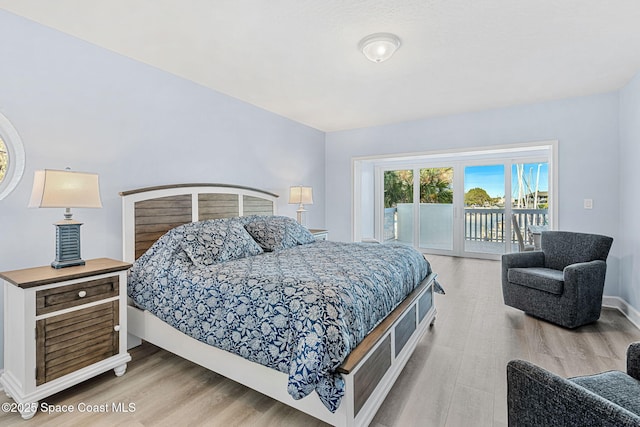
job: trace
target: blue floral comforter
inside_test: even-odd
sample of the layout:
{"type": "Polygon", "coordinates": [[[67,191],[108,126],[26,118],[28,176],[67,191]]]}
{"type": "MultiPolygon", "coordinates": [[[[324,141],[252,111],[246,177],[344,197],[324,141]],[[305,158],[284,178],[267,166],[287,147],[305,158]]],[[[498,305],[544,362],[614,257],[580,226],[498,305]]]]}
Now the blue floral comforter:
{"type": "Polygon", "coordinates": [[[129,275],[128,293],[138,307],[145,309],[182,332],[201,341],[288,374],[288,393],[297,400],[316,390],[328,410],[336,411],[344,392],[344,380],[335,371],[354,347],[431,272],[430,266],[421,254],[410,247],[401,245],[320,241],[210,265],[195,265],[180,245],[161,239],[135,263],[129,275]]]}

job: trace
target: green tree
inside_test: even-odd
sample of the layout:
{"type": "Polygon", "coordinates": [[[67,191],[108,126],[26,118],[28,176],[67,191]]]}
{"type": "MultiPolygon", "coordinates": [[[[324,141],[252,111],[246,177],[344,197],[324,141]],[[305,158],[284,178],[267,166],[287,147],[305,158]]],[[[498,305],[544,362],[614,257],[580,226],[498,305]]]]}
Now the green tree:
{"type": "Polygon", "coordinates": [[[399,203],[412,203],[413,197],[413,170],[400,170],[398,171],[384,171],[384,196],[385,208],[395,207],[399,203]]]}
{"type": "Polygon", "coordinates": [[[420,170],[420,203],[453,203],[453,191],[452,187],[453,173],[453,168],[425,168],[420,170]]]}
{"type": "MultiPolygon", "coordinates": [[[[453,203],[453,197],[452,182],[453,172],[453,168],[424,168],[420,170],[420,203],[453,203]]],[[[395,207],[399,203],[413,203],[413,170],[384,171],[385,208],[395,207]]]]}
{"type": "Polygon", "coordinates": [[[489,195],[484,189],[476,187],[471,189],[465,193],[464,202],[465,200],[465,206],[471,206],[473,205],[478,206],[482,206],[486,203],[490,203],[493,199],[489,195]]]}

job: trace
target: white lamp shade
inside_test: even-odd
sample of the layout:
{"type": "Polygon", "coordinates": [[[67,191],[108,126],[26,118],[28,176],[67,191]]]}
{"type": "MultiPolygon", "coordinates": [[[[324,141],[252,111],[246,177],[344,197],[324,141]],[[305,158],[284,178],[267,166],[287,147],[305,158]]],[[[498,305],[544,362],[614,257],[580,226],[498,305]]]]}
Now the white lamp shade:
{"type": "Polygon", "coordinates": [[[293,186],[290,187],[289,204],[313,204],[312,191],[312,187],[293,186]]]}
{"type": "Polygon", "coordinates": [[[33,189],[28,207],[45,208],[102,208],[100,196],[98,174],[71,171],[65,170],[47,170],[35,170],[33,189]]]}

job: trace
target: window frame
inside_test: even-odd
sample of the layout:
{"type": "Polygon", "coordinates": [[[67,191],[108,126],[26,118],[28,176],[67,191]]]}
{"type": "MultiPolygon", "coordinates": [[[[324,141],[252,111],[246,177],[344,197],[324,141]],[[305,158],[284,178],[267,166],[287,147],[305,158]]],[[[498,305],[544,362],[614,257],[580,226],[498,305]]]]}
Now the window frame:
{"type": "Polygon", "coordinates": [[[24,173],[25,165],[25,155],[23,143],[17,131],[8,119],[0,112],[0,135],[7,150],[8,157],[7,170],[3,179],[0,183],[0,200],[6,198],[16,187],[20,181],[24,173]]]}
{"type": "MultiPolygon", "coordinates": [[[[362,238],[379,240],[383,237],[382,220],[384,213],[382,207],[383,185],[383,171],[398,169],[418,169],[422,167],[434,167],[453,166],[459,168],[472,163],[484,164],[488,162],[497,162],[505,164],[506,181],[505,194],[511,194],[511,179],[510,172],[513,163],[526,159],[546,159],[548,164],[549,182],[548,196],[550,207],[548,212],[550,226],[554,229],[558,228],[558,207],[559,201],[557,168],[558,140],[546,140],[533,142],[481,147],[465,148],[417,153],[405,153],[358,157],[352,157],[352,239],[359,242],[362,238]]],[[[460,251],[460,242],[457,252],[420,249],[424,252],[444,255],[471,256],[480,258],[499,259],[499,256],[460,251]]],[[[463,195],[456,197],[454,190],[454,214],[457,218],[464,212],[463,195]]],[[[463,188],[463,174],[454,172],[454,183],[459,179],[458,188],[463,188]]],[[[419,241],[416,221],[418,216],[414,213],[414,243],[419,241]]],[[[458,228],[458,234],[453,236],[455,241],[462,242],[464,237],[458,228]]],[[[511,230],[509,221],[505,232],[510,236],[511,230]]]]}

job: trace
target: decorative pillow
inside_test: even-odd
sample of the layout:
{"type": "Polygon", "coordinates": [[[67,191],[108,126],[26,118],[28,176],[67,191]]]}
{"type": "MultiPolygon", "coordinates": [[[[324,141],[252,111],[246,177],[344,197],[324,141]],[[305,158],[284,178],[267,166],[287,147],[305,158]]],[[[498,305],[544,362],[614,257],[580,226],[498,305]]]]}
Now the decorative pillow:
{"type": "Polygon", "coordinates": [[[271,251],[293,247],[300,244],[306,244],[315,242],[315,238],[307,229],[296,222],[293,218],[282,216],[258,216],[245,223],[245,228],[260,246],[266,251],[271,251]]]}
{"type": "Polygon", "coordinates": [[[182,242],[181,246],[191,259],[196,266],[206,266],[221,262],[259,254],[263,252],[262,248],[259,246],[239,222],[228,219],[222,219],[198,222],[184,225],[182,242]]]}

